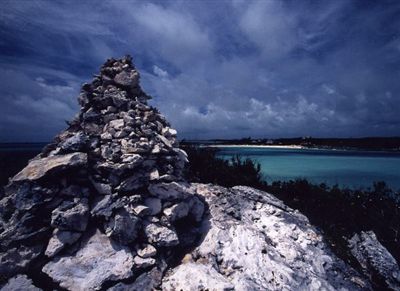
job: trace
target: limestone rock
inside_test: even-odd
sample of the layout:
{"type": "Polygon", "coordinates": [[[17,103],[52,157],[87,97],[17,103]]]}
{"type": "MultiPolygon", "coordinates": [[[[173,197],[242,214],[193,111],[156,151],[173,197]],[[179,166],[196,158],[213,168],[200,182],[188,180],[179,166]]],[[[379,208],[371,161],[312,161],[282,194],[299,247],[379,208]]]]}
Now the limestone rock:
{"type": "Polygon", "coordinates": [[[139,269],[147,268],[154,265],[156,263],[155,259],[151,258],[143,258],[139,256],[136,256],[134,259],[134,263],[136,268],[139,269]]]}
{"type": "Polygon", "coordinates": [[[122,208],[115,215],[108,223],[106,229],[106,234],[112,237],[116,240],[125,245],[135,240],[138,234],[140,227],[140,219],[134,215],[128,212],[126,209],[122,208]]]}
{"type": "Polygon", "coordinates": [[[60,286],[69,290],[99,290],[104,282],[124,279],[132,277],[133,257],[129,249],[120,246],[111,241],[107,236],[102,234],[97,230],[86,242],[80,250],[75,255],[62,257],[54,260],[48,263],[43,267],[43,271],[53,279],[60,284],[60,286]]]}
{"type": "Polygon", "coordinates": [[[138,252],[137,252],[140,257],[145,258],[154,257],[157,253],[157,251],[155,247],[149,244],[144,247],[138,250],[138,252]]]}
{"type": "Polygon", "coordinates": [[[14,277],[9,279],[6,285],[3,286],[0,290],[3,291],[38,291],[42,290],[34,286],[31,279],[30,279],[25,275],[18,275],[14,277]]]}
{"type": "Polygon", "coordinates": [[[148,189],[151,194],[161,199],[162,200],[168,200],[183,199],[187,198],[190,194],[193,194],[187,184],[183,183],[173,182],[169,183],[163,183],[151,184],[148,189]]]}
{"type": "Polygon", "coordinates": [[[63,231],[56,229],[53,233],[53,235],[49,242],[45,252],[45,256],[52,257],[59,253],[64,247],[68,245],[72,245],[74,243],[80,238],[82,234],[78,232],[64,231],[63,231]]]}
{"type": "Polygon", "coordinates": [[[71,201],[64,201],[57,209],[53,210],[52,215],[51,224],[52,226],[62,230],[83,231],[85,230],[88,222],[88,217],[89,211],[88,202],[86,198],[78,199],[73,202],[71,201]]]}
{"type": "Polygon", "coordinates": [[[47,175],[54,174],[70,168],[86,166],[87,162],[87,154],[78,152],[65,155],[55,156],[32,160],[24,169],[11,179],[15,182],[27,180],[33,181],[42,178],[47,175]]]}
{"type": "Polygon", "coordinates": [[[156,244],[157,246],[164,247],[174,246],[180,243],[177,235],[175,231],[171,229],[164,226],[158,225],[154,223],[151,223],[145,226],[145,233],[150,242],[156,244]]]}
{"type": "Polygon", "coordinates": [[[172,272],[164,279],[162,287],[163,290],[173,291],[174,290],[186,290],[190,291],[201,290],[216,290],[214,291],[221,290],[227,291],[232,290],[237,290],[233,284],[229,280],[219,273],[211,265],[207,265],[191,263],[186,263],[188,264],[183,264],[172,270],[172,272]]]}
{"type": "Polygon", "coordinates": [[[156,267],[155,267],[149,271],[142,274],[132,283],[131,284],[119,283],[107,290],[112,291],[152,291],[160,289],[158,288],[161,283],[163,272],[156,267]]]}
{"type": "Polygon", "coordinates": [[[87,136],[81,132],[79,132],[62,142],[60,146],[63,151],[68,152],[72,152],[81,151],[85,150],[89,140],[87,136]]]}
{"type": "Polygon", "coordinates": [[[130,71],[132,72],[122,71],[115,76],[114,80],[117,85],[119,85],[127,87],[132,87],[137,86],[138,82],[139,76],[136,72],[130,71]]]}
{"type": "Polygon", "coordinates": [[[386,287],[395,290],[400,290],[400,268],[396,261],[388,251],[379,241],[373,231],[369,231],[356,234],[349,240],[351,251],[354,256],[360,264],[365,274],[372,279],[373,276],[376,276],[386,283],[386,287]]]}
{"type": "Polygon", "coordinates": [[[205,229],[205,236],[201,243],[191,254],[191,259],[169,271],[163,279],[162,290],[197,290],[201,289],[218,290],[275,290],[357,290],[372,288],[368,282],[359,274],[334,255],[324,243],[321,235],[309,223],[306,217],[287,207],[278,199],[267,193],[247,187],[235,187],[231,189],[216,186],[199,184],[192,184],[192,190],[204,197],[210,208],[209,220],[203,220],[203,229],[205,229]],[[240,220],[236,211],[226,211],[240,206],[240,220]]]}
{"type": "Polygon", "coordinates": [[[11,248],[0,254],[0,272],[3,276],[12,275],[16,274],[18,272],[23,271],[29,267],[30,263],[35,259],[39,257],[43,249],[42,245],[38,245],[30,246],[21,245],[17,248],[11,248]]]}

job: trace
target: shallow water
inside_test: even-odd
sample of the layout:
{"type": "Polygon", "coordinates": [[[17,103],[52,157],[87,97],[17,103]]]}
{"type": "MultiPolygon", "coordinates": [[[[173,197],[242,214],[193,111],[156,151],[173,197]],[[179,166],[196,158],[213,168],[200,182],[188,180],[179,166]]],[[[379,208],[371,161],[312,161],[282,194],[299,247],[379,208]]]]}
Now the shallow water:
{"type": "Polygon", "coordinates": [[[388,152],[343,151],[335,150],[287,149],[279,149],[248,147],[223,147],[219,149],[218,156],[222,158],[227,159],[235,155],[239,155],[245,158],[250,158],[259,163],[265,180],[268,182],[279,180],[289,180],[299,178],[307,178],[310,182],[317,183],[325,183],[331,186],[337,184],[342,187],[363,188],[371,187],[374,181],[384,181],[391,187],[395,189],[400,189],[400,153],[388,152]]]}

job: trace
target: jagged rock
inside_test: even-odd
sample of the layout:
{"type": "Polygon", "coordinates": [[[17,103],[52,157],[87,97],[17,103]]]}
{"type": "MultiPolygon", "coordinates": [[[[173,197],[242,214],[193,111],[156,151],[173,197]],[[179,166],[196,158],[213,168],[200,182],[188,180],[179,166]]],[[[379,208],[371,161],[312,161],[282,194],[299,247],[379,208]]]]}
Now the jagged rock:
{"type": "Polygon", "coordinates": [[[385,282],[386,286],[384,287],[394,290],[400,290],[400,271],[399,266],[394,258],[388,251],[379,241],[373,231],[367,231],[356,234],[349,240],[351,251],[354,256],[360,264],[364,271],[365,275],[373,279],[373,277],[379,277],[375,279],[385,282]]]}
{"type": "Polygon", "coordinates": [[[163,272],[157,268],[155,267],[149,271],[142,274],[134,281],[134,283],[129,284],[119,283],[107,290],[112,291],[151,291],[160,289],[158,288],[161,283],[163,272]]]}
{"type": "Polygon", "coordinates": [[[170,183],[165,183],[151,184],[148,189],[151,194],[161,199],[162,200],[168,200],[183,199],[187,198],[190,194],[194,194],[193,193],[188,185],[184,183],[172,182],[170,183]]]}
{"type": "Polygon", "coordinates": [[[139,256],[136,256],[134,259],[134,263],[136,268],[138,269],[147,268],[152,266],[155,265],[156,262],[155,259],[151,258],[143,258],[139,256]]]}
{"type": "Polygon", "coordinates": [[[63,151],[68,152],[73,152],[86,150],[85,149],[89,140],[87,136],[81,132],[80,132],[76,134],[62,142],[60,146],[63,151]]]}
{"type": "Polygon", "coordinates": [[[114,80],[117,85],[128,87],[132,87],[137,86],[139,78],[139,76],[137,73],[137,72],[132,71],[128,72],[126,71],[122,71],[115,76],[114,80]]]}
{"type": "Polygon", "coordinates": [[[103,283],[107,281],[114,281],[128,278],[132,275],[133,257],[129,249],[120,246],[111,241],[107,236],[100,233],[100,231],[96,231],[86,242],[80,250],[75,255],[62,257],[54,260],[48,263],[43,267],[43,271],[48,275],[62,287],[69,290],[96,290],[100,289],[103,283]]]}
{"type": "Polygon", "coordinates": [[[205,236],[201,243],[191,254],[188,259],[167,273],[163,279],[162,290],[197,290],[201,289],[218,290],[273,290],[356,290],[371,288],[366,280],[332,253],[324,243],[321,236],[303,215],[285,206],[281,201],[269,194],[249,187],[235,187],[231,189],[216,186],[199,184],[192,184],[192,190],[204,197],[210,208],[209,220],[203,220],[203,228],[205,236]],[[240,205],[241,211],[240,220],[236,218],[236,214],[225,209],[236,208],[236,204],[240,205]]]}
{"type": "Polygon", "coordinates": [[[68,245],[72,245],[74,243],[80,238],[82,234],[78,232],[64,231],[56,229],[55,231],[54,229],[53,235],[49,242],[45,252],[45,256],[52,257],[59,253],[63,248],[68,245]]]}
{"type": "Polygon", "coordinates": [[[136,190],[144,186],[148,180],[146,178],[143,174],[143,173],[138,172],[121,182],[120,187],[119,185],[119,190],[123,192],[128,192],[136,190]]]}
{"type": "Polygon", "coordinates": [[[135,240],[138,234],[140,227],[140,219],[134,215],[128,212],[126,209],[122,208],[115,215],[107,224],[105,233],[109,236],[111,236],[118,241],[123,244],[127,244],[135,240]]]}
{"type": "Polygon", "coordinates": [[[73,168],[85,166],[87,163],[87,154],[85,153],[75,152],[77,153],[73,153],[65,155],[53,156],[39,159],[35,159],[29,162],[28,166],[26,167],[20,172],[15,176],[12,179],[13,182],[28,180],[33,181],[42,178],[47,175],[54,174],[70,168],[73,168]]]}
{"type": "Polygon", "coordinates": [[[3,286],[0,290],[3,291],[40,291],[42,290],[34,286],[32,280],[30,279],[25,275],[18,275],[14,277],[9,279],[6,285],[3,286]]]}
{"type": "Polygon", "coordinates": [[[222,290],[227,291],[234,290],[238,290],[240,289],[235,289],[235,285],[222,275],[214,268],[210,265],[197,264],[193,263],[186,263],[188,264],[183,264],[174,269],[163,281],[162,290],[188,290],[192,291],[197,290],[222,290]]]}
{"type": "Polygon", "coordinates": [[[8,276],[13,275],[18,272],[25,270],[34,259],[38,258],[42,251],[43,247],[42,245],[38,245],[30,246],[21,245],[16,248],[11,248],[0,254],[0,274],[4,276],[8,276]]]}
{"type": "Polygon", "coordinates": [[[155,247],[149,244],[144,247],[138,250],[138,252],[137,252],[140,257],[145,258],[154,257],[157,253],[157,251],[155,247]]]}
{"type": "Polygon", "coordinates": [[[145,216],[150,215],[152,211],[151,210],[149,207],[142,205],[138,205],[134,207],[133,210],[136,215],[141,217],[145,216]]]}
{"type": "Polygon", "coordinates": [[[88,221],[89,208],[87,198],[81,199],[75,199],[75,201],[65,201],[57,208],[52,212],[51,221],[52,226],[61,230],[84,231],[86,228],[88,221]]]}
{"type": "Polygon", "coordinates": [[[160,247],[165,247],[174,246],[180,243],[177,235],[175,231],[171,229],[164,226],[158,225],[154,223],[149,223],[149,224],[145,226],[145,233],[150,243],[153,243],[160,247]]]}

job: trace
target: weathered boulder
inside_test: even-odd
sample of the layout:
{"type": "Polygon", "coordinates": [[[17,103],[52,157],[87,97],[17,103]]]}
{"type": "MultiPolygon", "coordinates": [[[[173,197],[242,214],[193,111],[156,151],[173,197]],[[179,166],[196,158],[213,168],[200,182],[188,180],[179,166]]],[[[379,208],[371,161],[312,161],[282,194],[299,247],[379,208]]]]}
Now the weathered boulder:
{"type": "Polygon", "coordinates": [[[179,240],[177,235],[175,231],[173,229],[154,223],[150,223],[145,226],[145,233],[150,243],[153,243],[158,246],[161,247],[175,246],[175,245],[179,244],[179,240]]]}
{"type": "Polygon", "coordinates": [[[32,280],[27,277],[26,275],[18,275],[14,277],[9,279],[6,285],[3,286],[0,290],[3,291],[38,291],[42,290],[34,286],[32,280]]]}
{"type": "Polygon", "coordinates": [[[136,216],[131,213],[124,208],[122,208],[116,213],[112,219],[107,223],[105,233],[121,243],[125,245],[135,240],[141,227],[140,219],[136,216]]]}
{"type": "Polygon", "coordinates": [[[88,200],[85,198],[81,199],[76,199],[73,201],[65,201],[57,208],[52,212],[51,221],[52,226],[61,230],[79,231],[83,232],[86,228],[88,221],[88,215],[89,213],[88,200]]]}
{"type": "Polygon", "coordinates": [[[32,261],[39,257],[43,249],[42,245],[38,244],[38,245],[31,246],[19,245],[17,249],[17,247],[11,248],[0,254],[0,274],[4,276],[14,275],[18,272],[25,271],[32,261]]]}
{"type": "Polygon", "coordinates": [[[162,182],[164,183],[152,184],[150,185],[148,189],[151,194],[156,197],[157,197],[162,200],[170,200],[183,199],[187,198],[190,194],[193,194],[188,184],[175,182],[168,183],[162,182]]]}
{"type": "Polygon", "coordinates": [[[375,281],[381,281],[389,288],[393,290],[400,290],[400,268],[396,261],[388,251],[379,241],[373,231],[368,231],[355,234],[349,241],[351,252],[360,264],[364,272],[364,274],[375,281]]]}
{"type": "Polygon", "coordinates": [[[53,235],[49,241],[45,253],[46,256],[51,257],[55,256],[57,254],[64,248],[69,245],[71,245],[74,243],[81,237],[82,233],[69,231],[65,231],[57,229],[55,229],[53,233],[53,235]]]}
{"type": "Polygon", "coordinates": [[[20,172],[15,176],[11,180],[15,182],[27,180],[32,181],[42,178],[47,175],[58,173],[64,170],[74,168],[86,166],[87,162],[87,153],[75,152],[77,153],[65,154],[67,155],[52,156],[44,158],[38,158],[34,159],[20,172]]]}
{"type": "Polygon", "coordinates": [[[104,282],[109,281],[115,281],[129,278],[132,274],[132,269],[134,265],[133,256],[128,248],[124,248],[110,240],[107,236],[97,230],[92,236],[87,239],[83,246],[75,255],[60,257],[48,263],[43,267],[43,271],[55,281],[60,283],[60,286],[69,290],[99,290],[104,282]]]}
{"type": "Polygon", "coordinates": [[[162,290],[169,290],[352,290],[370,289],[370,285],[363,277],[333,254],[325,244],[321,235],[314,227],[310,225],[306,217],[284,205],[281,201],[267,193],[247,187],[235,187],[231,189],[216,186],[200,184],[192,184],[192,190],[206,199],[208,203],[210,213],[208,219],[203,220],[204,237],[199,246],[183,259],[180,265],[168,271],[163,278],[162,290]],[[236,208],[240,208],[240,214],[239,218],[236,208]]]}

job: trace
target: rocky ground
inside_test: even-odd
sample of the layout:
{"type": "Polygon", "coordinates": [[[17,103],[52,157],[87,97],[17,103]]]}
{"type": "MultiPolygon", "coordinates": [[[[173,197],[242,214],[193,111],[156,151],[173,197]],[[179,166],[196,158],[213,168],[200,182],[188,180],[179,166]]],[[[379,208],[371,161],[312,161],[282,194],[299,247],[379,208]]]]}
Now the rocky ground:
{"type": "Polygon", "coordinates": [[[20,172],[9,181],[0,202],[0,290],[216,290],[368,290],[378,285],[396,290],[400,288],[399,266],[371,232],[358,234],[350,242],[354,256],[360,264],[359,273],[334,255],[325,244],[321,235],[303,215],[287,207],[272,195],[247,187],[222,188],[214,185],[188,184],[183,178],[182,172],[187,161],[186,153],[179,149],[175,131],[158,111],[147,104],[149,98],[139,86],[139,76],[129,56],[119,60],[111,59],[106,62],[90,84],[84,84],[78,99],[82,109],[65,130],[20,172]]]}

